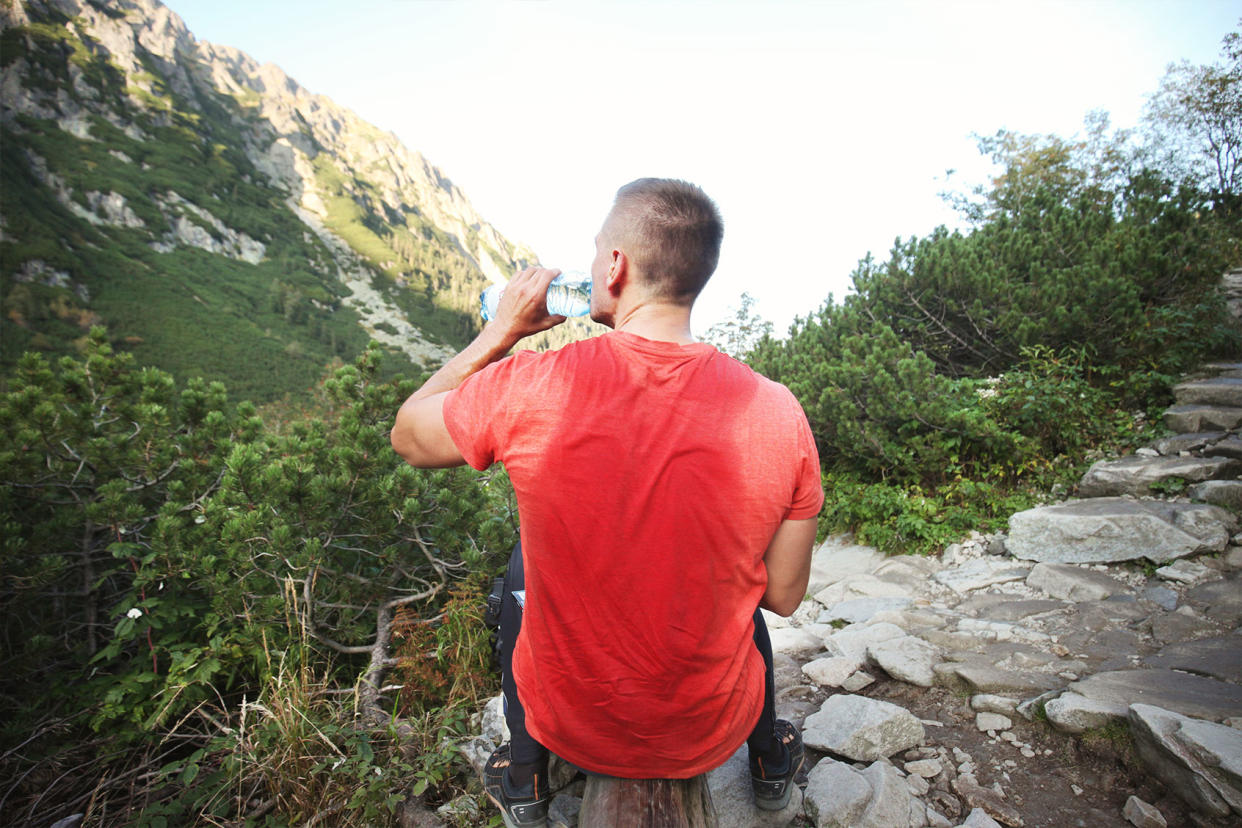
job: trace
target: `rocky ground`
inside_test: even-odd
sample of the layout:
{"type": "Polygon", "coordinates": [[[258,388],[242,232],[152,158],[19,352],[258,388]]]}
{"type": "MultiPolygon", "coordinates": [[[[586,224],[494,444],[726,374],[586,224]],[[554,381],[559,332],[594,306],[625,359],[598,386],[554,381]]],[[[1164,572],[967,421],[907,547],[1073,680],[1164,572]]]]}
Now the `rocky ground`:
{"type": "MultiPolygon", "coordinates": [[[[848,826],[852,828],[918,828],[922,826],[1226,826],[1242,820],[1242,539],[1235,513],[1242,509],[1242,364],[1227,364],[1180,385],[1165,422],[1179,433],[1129,457],[1097,463],[1078,486],[1075,499],[1013,515],[1007,534],[973,537],[932,557],[888,557],[838,536],[815,552],[809,597],[790,619],[769,618],[776,660],[779,714],[801,727],[808,757],[798,790],[784,812],[760,813],[751,802],[744,750],[708,778],[719,822],[723,826],[848,826]],[[1153,487],[1176,496],[1154,497],[1153,487]]],[[[471,761],[479,765],[505,734],[496,702],[483,717],[482,735],[465,748],[471,761]]],[[[569,783],[554,802],[551,826],[575,827],[578,789],[569,783]]]]}

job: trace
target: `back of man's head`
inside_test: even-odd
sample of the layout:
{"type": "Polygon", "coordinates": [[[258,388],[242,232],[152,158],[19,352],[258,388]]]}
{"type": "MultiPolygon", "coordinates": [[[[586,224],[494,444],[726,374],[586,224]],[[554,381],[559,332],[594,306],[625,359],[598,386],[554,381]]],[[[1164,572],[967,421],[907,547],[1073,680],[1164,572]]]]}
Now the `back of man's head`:
{"type": "Polygon", "coordinates": [[[642,178],[621,187],[604,229],[614,243],[625,250],[645,286],[654,298],[686,305],[691,305],[716,268],[723,234],[723,222],[716,205],[699,187],[683,181],[667,179],[642,178]]]}

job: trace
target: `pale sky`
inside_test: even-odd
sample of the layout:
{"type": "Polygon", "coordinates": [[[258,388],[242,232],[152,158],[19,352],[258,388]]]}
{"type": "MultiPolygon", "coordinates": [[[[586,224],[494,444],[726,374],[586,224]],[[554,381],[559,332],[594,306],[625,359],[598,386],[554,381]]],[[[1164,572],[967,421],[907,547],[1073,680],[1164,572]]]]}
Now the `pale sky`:
{"type": "Polygon", "coordinates": [[[885,260],[895,238],[925,234],[957,219],[937,193],[982,181],[987,170],[971,136],[1005,129],[1072,136],[1092,109],[1107,110],[1115,126],[1132,127],[1171,61],[1216,62],[1222,37],[1238,25],[1242,7],[1236,0],[875,0],[663,0],[165,0],[199,39],[239,48],[261,62],[274,62],[309,91],[326,95],[421,152],[464,192],[483,216],[509,238],[530,245],[547,266],[585,270],[593,253],[593,238],[618,186],[640,176],[677,177],[698,183],[717,201],[727,223],[721,265],[695,311],[694,328],[701,333],[750,292],[781,335],[795,316],[815,311],[831,292],[839,300],[850,288],[849,274],[868,251],[885,260]]]}

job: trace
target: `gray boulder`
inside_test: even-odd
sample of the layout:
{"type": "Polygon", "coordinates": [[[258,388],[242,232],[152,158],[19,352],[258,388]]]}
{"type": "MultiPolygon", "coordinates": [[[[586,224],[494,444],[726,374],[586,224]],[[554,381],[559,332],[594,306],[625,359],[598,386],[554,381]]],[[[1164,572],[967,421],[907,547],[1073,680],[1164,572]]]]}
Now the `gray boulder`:
{"type": "Polygon", "coordinates": [[[1127,591],[1127,586],[1103,573],[1081,568],[1073,565],[1042,562],[1033,567],[1026,580],[1027,585],[1040,590],[1054,598],[1075,602],[1101,600],[1115,594],[1127,591]]]}
{"type": "Polygon", "coordinates": [[[912,714],[898,705],[857,695],[838,694],[825,701],[820,710],[806,718],[803,728],[803,742],[812,748],[859,761],[871,761],[885,758],[921,744],[925,737],[924,725],[912,714]]]}
{"type": "Polygon", "coordinates": [[[1149,770],[1198,811],[1217,818],[1242,817],[1242,731],[1226,726],[1189,717],[1151,705],[1135,704],[1130,707],[1129,719],[1137,753],[1149,770]]]}
{"type": "Polygon", "coordinates": [[[1072,501],[1019,512],[1010,517],[1007,549],[1016,557],[1029,560],[1060,563],[1093,563],[1125,561],[1144,558],[1161,563],[1192,554],[1224,551],[1237,520],[1225,510],[1209,505],[1134,500],[1115,496],[1072,501]]]}
{"type": "Polygon", "coordinates": [[[1151,485],[1175,478],[1195,482],[1230,477],[1242,470],[1242,462],[1226,457],[1167,456],[1154,457],[1132,456],[1113,460],[1102,460],[1092,465],[1078,485],[1078,494],[1083,498],[1128,495],[1140,496],[1152,493],[1151,485]]]}
{"type": "Polygon", "coordinates": [[[1157,654],[1146,658],[1145,663],[1154,667],[1161,667],[1210,677],[1237,684],[1242,684],[1242,636],[1234,634],[1171,644],[1165,647],[1157,654]]]}
{"type": "Polygon", "coordinates": [[[1056,698],[1048,700],[1044,705],[1044,711],[1050,723],[1058,730],[1069,733],[1081,733],[1087,730],[1102,728],[1114,721],[1126,719],[1129,707],[1124,703],[1091,699],[1074,692],[1065,692],[1056,698]]]}
{"type": "Polygon", "coordinates": [[[934,665],[940,661],[940,653],[937,647],[919,638],[912,636],[904,636],[876,643],[867,648],[870,657],[892,678],[922,687],[932,687],[935,682],[934,665]]]}
{"type": "Polygon", "coordinates": [[[807,810],[814,817],[816,828],[922,828],[927,825],[925,806],[909,792],[901,773],[887,761],[879,760],[860,771],[831,759],[824,759],[809,773],[806,794],[807,810]]]}

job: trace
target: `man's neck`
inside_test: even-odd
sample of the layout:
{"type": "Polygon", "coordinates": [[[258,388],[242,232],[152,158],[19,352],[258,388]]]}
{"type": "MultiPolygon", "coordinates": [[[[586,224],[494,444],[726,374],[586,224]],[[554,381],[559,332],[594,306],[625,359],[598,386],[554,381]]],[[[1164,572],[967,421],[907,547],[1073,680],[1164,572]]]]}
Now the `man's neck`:
{"type": "Polygon", "coordinates": [[[664,303],[646,302],[620,309],[614,323],[614,330],[622,331],[651,340],[672,342],[680,344],[690,344],[696,341],[691,332],[690,323],[691,307],[664,303]]]}

